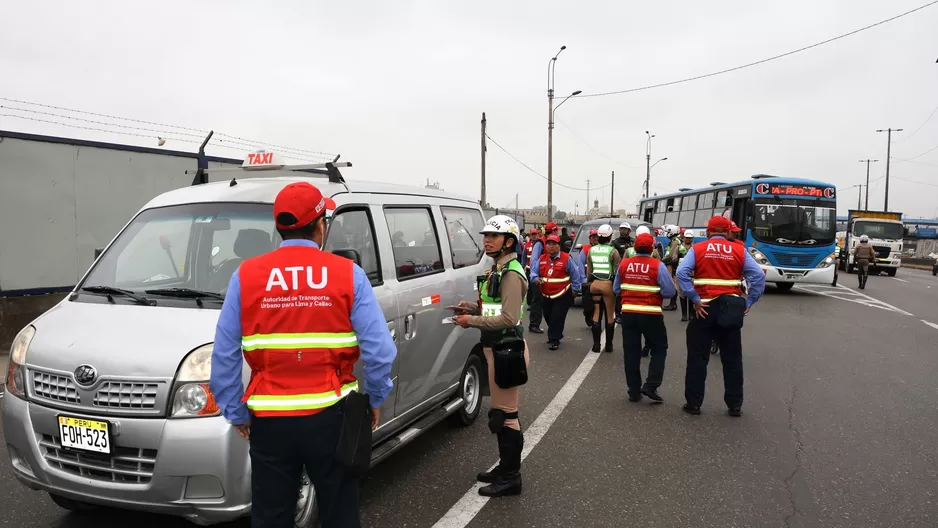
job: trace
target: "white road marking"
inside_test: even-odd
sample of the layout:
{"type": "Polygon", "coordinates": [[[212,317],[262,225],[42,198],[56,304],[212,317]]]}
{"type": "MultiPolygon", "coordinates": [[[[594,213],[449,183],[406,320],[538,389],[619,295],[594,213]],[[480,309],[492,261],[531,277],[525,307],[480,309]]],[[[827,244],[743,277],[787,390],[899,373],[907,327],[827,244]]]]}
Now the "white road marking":
{"type": "Polygon", "coordinates": [[[938,329],[938,324],[932,323],[928,321],[922,320],[922,322],[929,326],[933,328],[938,329]]]}
{"type": "Polygon", "coordinates": [[[901,282],[908,283],[909,281],[902,279],[894,277],[891,278],[894,280],[896,280],[901,282]]]}
{"type": "MultiPolygon", "coordinates": [[[[533,423],[524,432],[524,446],[521,457],[522,462],[541,440],[571,400],[599,358],[605,354],[588,351],[586,355],[576,370],[533,423]]],[[[486,484],[477,483],[466,492],[433,527],[438,528],[465,528],[481,510],[490,498],[478,495],[478,490],[486,484]]],[[[605,343],[605,334],[601,338],[601,348],[605,343]]],[[[488,469],[493,469],[497,462],[488,469]]]]}
{"type": "Polygon", "coordinates": [[[842,285],[838,285],[836,291],[828,291],[820,288],[816,289],[812,287],[817,285],[801,285],[794,287],[799,290],[859,304],[891,311],[909,316],[913,316],[913,314],[903,310],[865,294],[842,285]],[[855,298],[843,297],[842,294],[847,294],[855,296],[855,298]]]}

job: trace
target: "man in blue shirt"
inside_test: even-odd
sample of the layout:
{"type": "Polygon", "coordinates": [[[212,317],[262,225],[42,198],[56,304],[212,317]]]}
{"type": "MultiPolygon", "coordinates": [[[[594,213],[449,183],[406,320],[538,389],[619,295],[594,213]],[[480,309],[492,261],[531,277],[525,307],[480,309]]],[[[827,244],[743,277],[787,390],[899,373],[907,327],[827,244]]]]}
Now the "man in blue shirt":
{"type": "MultiPolygon", "coordinates": [[[[529,312],[529,332],[536,334],[541,334],[540,324],[543,314],[543,310],[542,306],[543,302],[540,289],[536,287],[532,287],[528,289],[527,301],[529,312]]],[[[556,233],[559,240],[559,227],[553,222],[549,222],[545,227],[545,238],[535,240],[532,251],[530,263],[526,262],[521,263],[530,267],[534,273],[533,269],[537,266],[540,261],[540,257],[545,249],[546,237],[556,233]]]]}
{"type": "Polygon", "coordinates": [[[661,305],[662,299],[673,296],[676,290],[666,265],[659,260],[651,257],[655,242],[651,234],[644,233],[637,236],[634,243],[635,256],[623,259],[616,271],[612,286],[617,300],[617,307],[621,308],[621,324],[623,336],[625,371],[630,402],[639,402],[645,395],[657,404],[664,400],[657,392],[662,383],[668,347],[667,332],[661,305]],[[643,335],[651,357],[646,380],[643,387],[641,375],[642,339],[643,335]],[[622,290],[628,292],[623,297],[622,290]],[[653,276],[651,269],[657,271],[653,276]]]}
{"type": "MultiPolygon", "coordinates": [[[[322,527],[359,526],[359,481],[334,459],[344,416],[345,390],[312,395],[307,388],[332,384],[323,380],[350,380],[357,387],[352,375],[353,361],[345,344],[326,349],[298,338],[294,349],[268,348],[263,344],[263,331],[288,337],[305,325],[322,326],[322,319],[308,320],[310,307],[264,306],[262,300],[271,288],[271,280],[284,264],[295,270],[300,265],[323,266],[341,266],[341,258],[318,251],[327,235],[326,209],[334,209],[334,203],[313,186],[304,182],[289,184],[278,195],[273,205],[276,227],[284,241],[279,250],[245,261],[232,275],[216,328],[209,387],[224,415],[243,438],[250,441],[252,492],[252,527],[292,527],[303,466],[315,489],[322,527]],[[250,411],[245,403],[242,373],[245,353],[255,370],[248,388],[250,411]],[[280,393],[292,395],[289,406],[265,405],[280,393]],[[242,352],[246,338],[251,338],[260,343],[242,352]],[[268,315],[260,310],[279,310],[268,315]],[[332,365],[328,371],[323,371],[323,365],[332,365]]],[[[397,351],[367,276],[358,265],[352,264],[352,303],[334,298],[337,306],[325,310],[350,309],[348,313],[329,313],[330,324],[351,326],[362,362],[363,383],[372,411],[372,430],[380,424],[380,407],[393,388],[390,373],[397,351]]],[[[315,286],[298,284],[294,270],[293,292],[299,295],[335,294],[344,284],[328,285],[325,279],[315,286]]]]}
{"type": "MultiPolygon", "coordinates": [[[[735,277],[700,277],[697,252],[707,248],[708,242],[726,242],[719,245],[724,254],[730,246],[740,247],[728,240],[732,223],[721,216],[714,216],[708,223],[707,234],[709,240],[692,246],[681,261],[676,274],[681,289],[684,295],[694,307],[687,329],[687,368],[685,380],[685,404],[682,410],[693,415],[699,415],[704,395],[711,343],[715,341],[719,346],[725,386],[724,400],[731,416],[740,417],[743,400],[743,371],[741,337],[742,318],[730,326],[722,326],[718,324],[716,312],[725,308],[728,312],[732,311],[734,295],[723,294],[705,302],[695,288],[695,282],[703,288],[718,282],[717,287],[725,287],[725,283],[738,282],[741,291],[742,278],[746,280],[745,314],[757,302],[764,292],[765,274],[747,250],[742,250],[744,258],[741,268],[731,259],[723,259],[726,264],[721,264],[719,268],[737,266],[735,277]]],[[[710,253],[704,252],[704,258],[710,253]]]]}
{"type": "Polygon", "coordinates": [[[548,325],[548,349],[557,350],[562,339],[566,316],[573,301],[573,293],[581,288],[583,279],[575,259],[569,257],[569,253],[562,253],[560,246],[560,237],[554,234],[547,237],[546,253],[543,258],[532,262],[536,264],[531,266],[531,288],[540,288],[542,297],[543,313],[548,325]],[[542,276],[541,261],[545,261],[549,275],[542,276]],[[557,271],[558,265],[558,259],[566,259],[561,272],[557,271]]]}

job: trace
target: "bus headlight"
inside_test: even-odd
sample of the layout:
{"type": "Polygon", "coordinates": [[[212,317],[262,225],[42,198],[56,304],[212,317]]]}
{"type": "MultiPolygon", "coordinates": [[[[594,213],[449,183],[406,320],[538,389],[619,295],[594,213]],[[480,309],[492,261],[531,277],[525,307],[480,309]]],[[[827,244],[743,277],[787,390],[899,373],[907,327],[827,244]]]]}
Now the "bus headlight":
{"type": "Polygon", "coordinates": [[[211,371],[211,358],[214,344],[207,344],[189,353],[183,361],[177,374],[173,394],[173,401],[170,416],[174,418],[189,418],[220,415],[220,410],[209,387],[209,383],[211,371]]]}
{"type": "Polygon", "coordinates": [[[13,395],[26,400],[26,382],[25,363],[28,349],[35,334],[36,330],[34,326],[30,325],[21,330],[15,338],[11,347],[8,369],[6,373],[6,391],[13,395]]]}
{"type": "Polygon", "coordinates": [[[769,261],[765,255],[757,249],[751,246],[749,249],[750,254],[757,263],[761,265],[770,265],[769,261]]]}
{"type": "Polygon", "coordinates": [[[818,269],[823,269],[828,267],[832,265],[836,262],[836,253],[833,253],[823,259],[817,266],[818,269]]]}

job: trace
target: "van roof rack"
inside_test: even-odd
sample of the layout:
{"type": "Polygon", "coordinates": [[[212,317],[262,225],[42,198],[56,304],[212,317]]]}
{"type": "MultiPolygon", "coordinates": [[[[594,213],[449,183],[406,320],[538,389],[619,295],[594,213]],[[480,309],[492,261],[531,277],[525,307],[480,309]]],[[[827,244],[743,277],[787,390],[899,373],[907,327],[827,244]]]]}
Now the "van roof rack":
{"type": "Polygon", "coordinates": [[[718,182],[711,182],[710,185],[713,186],[717,186],[726,185],[726,183],[717,181],[718,182]]]}
{"type": "MultiPolygon", "coordinates": [[[[195,174],[192,185],[208,184],[208,173],[235,173],[273,171],[293,171],[302,172],[304,176],[313,177],[326,177],[330,183],[339,183],[345,185],[346,181],[339,170],[340,167],[352,167],[352,162],[337,162],[341,155],[337,155],[331,162],[308,164],[291,165],[285,164],[276,152],[262,150],[258,150],[248,154],[240,167],[201,168],[194,170],[186,170],[184,174],[195,174]]],[[[236,179],[232,178],[231,186],[236,185],[236,179]]]]}

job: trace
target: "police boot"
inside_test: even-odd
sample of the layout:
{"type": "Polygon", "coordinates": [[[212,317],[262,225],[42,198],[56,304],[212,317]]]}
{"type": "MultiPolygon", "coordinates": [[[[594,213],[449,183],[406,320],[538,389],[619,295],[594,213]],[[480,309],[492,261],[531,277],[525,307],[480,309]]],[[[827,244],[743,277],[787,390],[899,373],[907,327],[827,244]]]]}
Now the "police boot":
{"type": "Polygon", "coordinates": [[[520,494],[522,489],[522,481],[520,472],[521,456],[523,449],[523,433],[518,430],[504,427],[500,436],[506,440],[499,442],[500,459],[500,471],[493,483],[479,489],[479,494],[488,497],[497,497],[520,494]]]}
{"type": "Polygon", "coordinates": [[[613,353],[614,339],[615,323],[611,324],[607,324],[605,330],[606,340],[604,352],[608,353],[613,353]]]}
{"type": "Polygon", "coordinates": [[[672,311],[677,309],[676,300],[677,302],[677,296],[676,294],[670,298],[670,303],[662,309],[666,311],[672,311]]]}
{"type": "Polygon", "coordinates": [[[505,445],[506,438],[502,431],[497,432],[497,441],[500,459],[498,464],[494,468],[489,471],[481,472],[477,475],[477,481],[484,483],[494,483],[499,475],[502,473],[502,463],[506,449],[505,445]]]}
{"type": "Polygon", "coordinates": [[[593,346],[591,351],[596,353],[600,352],[600,343],[602,331],[601,323],[595,322],[592,324],[593,346]]]}
{"type": "Polygon", "coordinates": [[[687,298],[681,296],[680,300],[680,306],[682,315],[681,320],[683,322],[688,322],[688,303],[687,298]]]}

